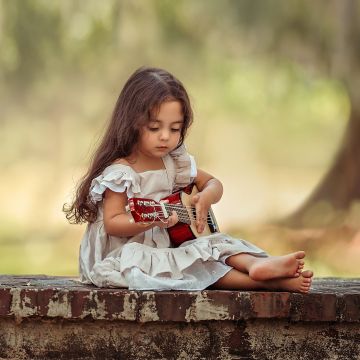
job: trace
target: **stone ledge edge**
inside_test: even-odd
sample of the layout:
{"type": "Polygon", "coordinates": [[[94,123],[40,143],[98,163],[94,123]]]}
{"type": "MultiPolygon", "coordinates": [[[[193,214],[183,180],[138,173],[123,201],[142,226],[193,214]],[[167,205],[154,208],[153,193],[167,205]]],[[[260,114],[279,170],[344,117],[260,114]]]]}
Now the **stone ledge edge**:
{"type": "Polygon", "coordinates": [[[0,317],[13,318],[19,321],[25,318],[58,318],[81,321],[86,319],[131,321],[143,323],[150,322],[193,322],[214,320],[219,321],[231,320],[232,321],[254,319],[286,319],[290,321],[335,322],[360,322],[360,294],[316,293],[302,294],[282,292],[265,292],[225,291],[211,290],[184,292],[131,291],[123,289],[75,288],[52,287],[48,288],[30,287],[0,287],[0,317]]]}

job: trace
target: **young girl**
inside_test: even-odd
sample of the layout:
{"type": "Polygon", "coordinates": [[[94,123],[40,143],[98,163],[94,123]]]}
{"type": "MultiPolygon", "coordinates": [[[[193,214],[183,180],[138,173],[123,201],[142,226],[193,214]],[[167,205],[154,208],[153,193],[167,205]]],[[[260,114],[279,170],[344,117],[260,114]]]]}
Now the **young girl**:
{"type": "Polygon", "coordinates": [[[233,238],[223,233],[216,233],[184,242],[178,247],[172,247],[167,230],[179,221],[175,211],[166,220],[145,224],[133,222],[126,210],[128,199],[133,197],[148,198],[158,201],[193,182],[200,191],[191,199],[196,211],[196,229],[201,234],[204,229],[210,206],[220,200],[223,191],[221,182],[197,167],[194,158],[186,152],[183,142],[193,117],[188,95],[181,82],[165,70],[154,68],[140,68],[129,78],[119,96],[109,125],[90,167],[79,186],[73,204],[65,210],[69,221],[75,223],[87,222],[88,226],[80,247],[80,280],[85,283],[92,283],[100,287],[125,287],[130,289],[185,290],[201,290],[210,286],[217,289],[276,289],[307,293],[311,287],[312,271],[303,271],[305,253],[301,251],[273,258],[251,243],[233,238]]]}

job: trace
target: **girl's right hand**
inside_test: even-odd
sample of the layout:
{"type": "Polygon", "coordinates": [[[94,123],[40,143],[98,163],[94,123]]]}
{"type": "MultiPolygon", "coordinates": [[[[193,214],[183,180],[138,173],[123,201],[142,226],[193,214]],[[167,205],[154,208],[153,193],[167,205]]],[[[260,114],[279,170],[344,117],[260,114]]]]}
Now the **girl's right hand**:
{"type": "Polygon", "coordinates": [[[164,221],[157,221],[152,224],[154,224],[162,228],[169,228],[175,225],[179,220],[176,212],[174,210],[171,215],[163,222],[164,221]]]}

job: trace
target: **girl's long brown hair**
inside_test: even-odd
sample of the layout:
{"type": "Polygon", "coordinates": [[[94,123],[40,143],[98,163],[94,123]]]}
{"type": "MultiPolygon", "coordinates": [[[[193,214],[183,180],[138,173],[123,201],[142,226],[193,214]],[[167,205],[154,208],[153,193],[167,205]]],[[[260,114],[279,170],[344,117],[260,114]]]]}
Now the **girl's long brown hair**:
{"type": "Polygon", "coordinates": [[[179,146],[183,143],[188,128],[192,122],[193,115],[188,95],[182,83],[171,74],[163,69],[146,67],[142,67],[135,71],[126,82],[117,100],[110,122],[98,148],[93,155],[89,169],[80,181],[75,194],[75,198],[72,204],[65,204],[63,210],[70,223],[94,222],[97,217],[98,209],[97,205],[91,198],[89,193],[92,180],[101,174],[105,168],[113,163],[116,159],[128,157],[132,152],[134,146],[138,141],[140,128],[148,122],[153,112],[158,110],[161,104],[166,101],[176,100],[182,104],[184,123],[182,127],[179,146]]]}

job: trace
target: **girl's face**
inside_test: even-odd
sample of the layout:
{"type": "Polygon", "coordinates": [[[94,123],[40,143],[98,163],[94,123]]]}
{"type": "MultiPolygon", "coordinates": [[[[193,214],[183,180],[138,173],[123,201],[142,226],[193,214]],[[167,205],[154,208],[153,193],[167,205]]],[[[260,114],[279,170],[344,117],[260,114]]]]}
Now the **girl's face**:
{"type": "Polygon", "coordinates": [[[138,146],[138,150],[144,155],[151,157],[161,158],[176,148],[179,143],[182,128],[184,120],[181,103],[178,101],[168,101],[161,104],[158,112],[153,114],[153,117],[148,124],[142,127],[140,131],[140,137],[138,146]]]}

